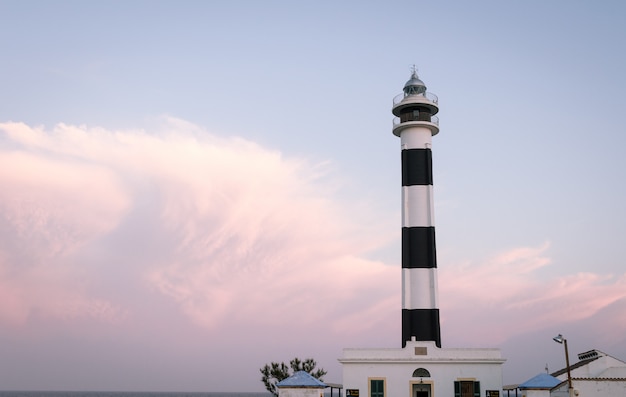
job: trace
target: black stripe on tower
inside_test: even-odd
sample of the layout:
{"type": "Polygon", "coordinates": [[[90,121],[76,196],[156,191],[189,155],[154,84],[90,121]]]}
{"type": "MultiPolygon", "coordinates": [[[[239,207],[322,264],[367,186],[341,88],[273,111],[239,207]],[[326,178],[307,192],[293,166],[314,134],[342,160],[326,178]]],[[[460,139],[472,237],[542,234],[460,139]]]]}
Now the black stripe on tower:
{"type": "Polygon", "coordinates": [[[437,347],[441,347],[439,312],[439,309],[402,309],[402,347],[406,347],[406,342],[411,340],[412,337],[419,341],[435,341],[437,347]]]}
{"type": "Polygon", "coordinates": [[[436,257],[435,231],[433,226],[428,227],[402,227],[402,268],[437,268],[436,257]]]}
{"type": "Polygon", "coordinates": [[[405,149],[401,151],[402,161],[402,186],[421,185],[433,185],[432,168],[432,153],[430,149],[418,148],[420,149],[405,149]]]}

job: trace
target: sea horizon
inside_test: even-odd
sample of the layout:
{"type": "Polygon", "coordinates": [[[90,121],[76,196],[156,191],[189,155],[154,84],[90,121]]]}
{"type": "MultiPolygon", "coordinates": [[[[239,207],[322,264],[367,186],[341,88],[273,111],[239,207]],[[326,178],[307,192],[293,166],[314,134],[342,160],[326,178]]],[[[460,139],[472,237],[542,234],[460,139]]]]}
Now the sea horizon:
{"type": "Polygon", "coordinates": [[[207,397],[217,397],[221,396],[236,397],[262,397],[273,396],[268,392],[239,392],[227,391],[223,392],[215,391],[206,392],[202,391],[132,391],[114,390],[110,391],[94,390],[0,390],[0,397],[79,397],[83,396],[90,397],[105,397],[109,396],[122,397],[145,397],[151,395],[155,395],[171,397],[191,396],[198,397],[206,396],[207,397]]]}

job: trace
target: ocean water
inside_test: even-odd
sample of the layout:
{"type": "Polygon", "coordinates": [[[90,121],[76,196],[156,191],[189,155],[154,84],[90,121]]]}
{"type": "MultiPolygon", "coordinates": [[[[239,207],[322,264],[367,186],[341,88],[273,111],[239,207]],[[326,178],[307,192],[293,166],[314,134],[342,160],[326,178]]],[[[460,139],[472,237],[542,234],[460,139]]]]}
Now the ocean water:
{"type": "Polygon", "coordinates": [[[70,391],[66,392],[62,391],[0,391],[0,397],[272,397],[271,393],[263,392],[110,392],[84,391],[70,391]]]}

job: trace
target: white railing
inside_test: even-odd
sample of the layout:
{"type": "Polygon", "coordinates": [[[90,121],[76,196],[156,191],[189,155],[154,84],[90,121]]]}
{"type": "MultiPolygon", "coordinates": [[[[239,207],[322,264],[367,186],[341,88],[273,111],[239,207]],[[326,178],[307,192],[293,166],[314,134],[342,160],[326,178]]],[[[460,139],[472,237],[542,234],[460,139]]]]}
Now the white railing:
{"type": "MultiPolygon", "coordinates": [[[[410,96],[421,96],[430,101],[436,104],[438,104],[438,96],[430,92],[426,92],[423,94],[407,95],[410,96]]],[[[400,102],[406,97],[404,93],[402,93],[393,98],[393,104],[394,106],[400,102]]]]}

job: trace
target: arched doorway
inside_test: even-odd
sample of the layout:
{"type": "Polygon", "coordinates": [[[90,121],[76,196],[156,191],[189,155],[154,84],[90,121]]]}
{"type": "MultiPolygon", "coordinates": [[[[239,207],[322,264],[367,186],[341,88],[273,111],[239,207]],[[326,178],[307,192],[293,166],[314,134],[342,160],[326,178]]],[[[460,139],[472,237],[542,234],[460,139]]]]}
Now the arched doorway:
{"type": "Polygon", "coordinates": [[[432,382],[428,381],[424,382],[424,378],[430,378],[430,373],[427,369],[423,368],[418,368],[413,372],[412,377],[416,378],[420,378],[419,382],[411,382],[411,397],[432,397],[432,382]]]}

